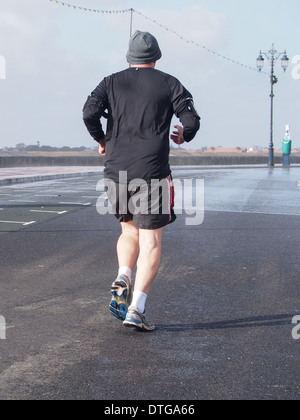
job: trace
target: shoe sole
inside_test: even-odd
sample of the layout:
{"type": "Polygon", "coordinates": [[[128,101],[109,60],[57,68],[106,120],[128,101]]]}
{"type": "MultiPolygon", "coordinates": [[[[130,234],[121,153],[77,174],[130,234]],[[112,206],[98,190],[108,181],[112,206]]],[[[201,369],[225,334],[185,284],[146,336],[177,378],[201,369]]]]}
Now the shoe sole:
{"type": "Polygon", "coordinates": [[[112,315],[116,318],[123,321],[125,320],[127,315],[128,309],[128,293],[129,293],[127,284],[125,282],[121,281],[117,281],[113,283],[111,291],[112,295],[112,299],[109,308],[112,315]]]}
{"type": "Polygon", "coordinates": [[[155,330],[155,327],[148,327],[148,328],[144,325],[142,321],[133,320],[125,319],[124,323],[123,321],[123,326],[127,328],[136,329],[139,331],[146,332],[151,332],[155,330]]]}

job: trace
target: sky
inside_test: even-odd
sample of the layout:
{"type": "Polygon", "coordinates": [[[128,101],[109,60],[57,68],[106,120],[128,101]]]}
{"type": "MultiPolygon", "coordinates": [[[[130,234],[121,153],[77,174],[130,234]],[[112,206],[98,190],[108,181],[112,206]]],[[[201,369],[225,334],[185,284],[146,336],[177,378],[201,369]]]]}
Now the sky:
{"type": "MultiPolygon", "coordinates": [[[[260,51],[269,52],[273,42],[279,53],[286,50],[291,61],[287,73],[283,72],[279,60],[276,65],[276,74],[280,81],[275,87],[274,133],[275,148],[280,148],[287,123],[291,126],[291,134],[294,147],[300,147],[300,68],[297,64],[297,55],[300,64],[300,33],[299,26],[300,0],[183,0],[70,0],[70,4],[103,10],[120,10],[132,8],[167,27],[170,32],[136,13],[133,14],[133,30],[149,31],[158,38],[164,57],[157,63],[157,68],[178,78],[193,95],[196,107],[202,118],[202,127],[196,139],[187,147],[197,149],[203,146],[250,147],[255,145],[268,147],[270,134],[270,88],[269,77],[270,67],[266,59],[265,75],[232,63],[211,53],[208,48],[243,64],[256,68],[256,59],[260,51]],[[181,40],[173,31],[205,48],[181,40]]],[[[14,146],[18,143],[76,147],[80,146],[93,147],[94,143],[88,134],[82,120],[82,109],[88,95],[105,77],[128,67],[126,60],[130,31],[130,13],[114,14],[101,14],[81,11],[62,6],[48,0],[0,0],[0,148],[14,146]]]]}

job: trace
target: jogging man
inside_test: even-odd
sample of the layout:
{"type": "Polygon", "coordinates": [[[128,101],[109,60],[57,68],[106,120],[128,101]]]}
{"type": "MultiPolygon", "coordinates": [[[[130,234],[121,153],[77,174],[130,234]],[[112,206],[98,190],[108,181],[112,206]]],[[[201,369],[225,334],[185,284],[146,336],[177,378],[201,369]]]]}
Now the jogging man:
{"type": "Polygon", "coordinates": [[[171,122],[175,113],[184,127],[176,125],[171,138],[178,145],[193,140],[200,127],[200,119],[194,107],[192,95],[188,91],[176,78],[155,69],[156,63],[162,56],[159,45],[155,37],[149,33],[137,31],[130,40],[127,58],[130,68],[105,78],[89,97],[84,107],[84,122],[90,134],[99,144],[99,153],[105,156],[105,174],[108,196],[123,229],[117,245],[119,268],[118,276],[112,287],[112,299],[110,305],[111,314],[122,321],[125,327],[132,327],[144,331],[153,331],[156,326],[145,317],[145,307],[147,298],[160,266],[163,234],[165,227],[176,220],[174,212],[174,191],[169,162],[170,145],[169,138],[171,122]],[[108,117],[107,134],[104,134],[101,122],[103,116],[108,117]],[[135,283],[132,278],[132,271],[137,263],[135,283]]]}

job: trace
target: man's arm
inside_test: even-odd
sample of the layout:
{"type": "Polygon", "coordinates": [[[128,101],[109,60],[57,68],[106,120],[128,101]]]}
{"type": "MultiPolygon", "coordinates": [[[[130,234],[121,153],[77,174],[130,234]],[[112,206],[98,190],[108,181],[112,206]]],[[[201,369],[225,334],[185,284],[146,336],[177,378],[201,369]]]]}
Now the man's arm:
{"type": "Polygon", "coordinates": [[[105,113],[105,111],[108,107],[108,100],[103,81],[92,93],[88,98],[84,106],[83,113],[83,119],[86,126],[91,136],[104,148],[105,142],[105,135],[102,128],[101,119],[105,113]]]}
{"type": "Polygon", "coordinates": [[[174,126],[178,131],[174,132],[171,138],[175,143],[180,144],[184,142],[188,142],[192,141],[195,137],[200,128],[200,121],[201,119],[196,110],[194,105],[193,98],[190,92],[177,80],[177,79],[173,78],[169,80],[170,84],[170,88],[172,97],[172,103],[174,112],[176,116],[180,121],[183,126],[183,128],[179,126],[174,126]]]}
{"type": "Polygon", "coordinates": [[[192,141],[195,137],[200,128],[200,121],[201,119],[198,114],[196,110],[194,105],[193,98],[190,96],[183,100],[181,104],[176,113],[176,115],[179,119],[183,126],[183,137],[186,143],[192,141]]]}

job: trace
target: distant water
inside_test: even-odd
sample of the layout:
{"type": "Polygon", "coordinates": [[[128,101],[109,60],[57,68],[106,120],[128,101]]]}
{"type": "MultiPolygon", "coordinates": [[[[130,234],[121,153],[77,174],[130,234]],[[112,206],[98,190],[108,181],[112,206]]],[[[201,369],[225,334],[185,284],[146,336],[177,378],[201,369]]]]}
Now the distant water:
{"type": "MultiPolygon", "coordinates": [[[[202,169],[197,169],[193,167],[186,167],[184,168],[173,168],[173,177],[175,181],[175,193],[177,188],[185,185],[184,180],[192,179],[197,180],[201,179],[204,180],[204,207],[205,211],[214,211],[237,212],[291,215],[300,215],[300,167],[292,168],[284,168],[280,167],[272,169],[266,167],[262,168],[248,168],[242,169],[238,168],[202,169]],[[177,184],[176,180],[180,180],[177,184]]],[[[195,198],[196,192],[195,187],[185,187],[184,196],[192,196],[195,205],[195,198]]],[[[180,208],[181,203],[176,200],[176,206],[180,208]]]]}

